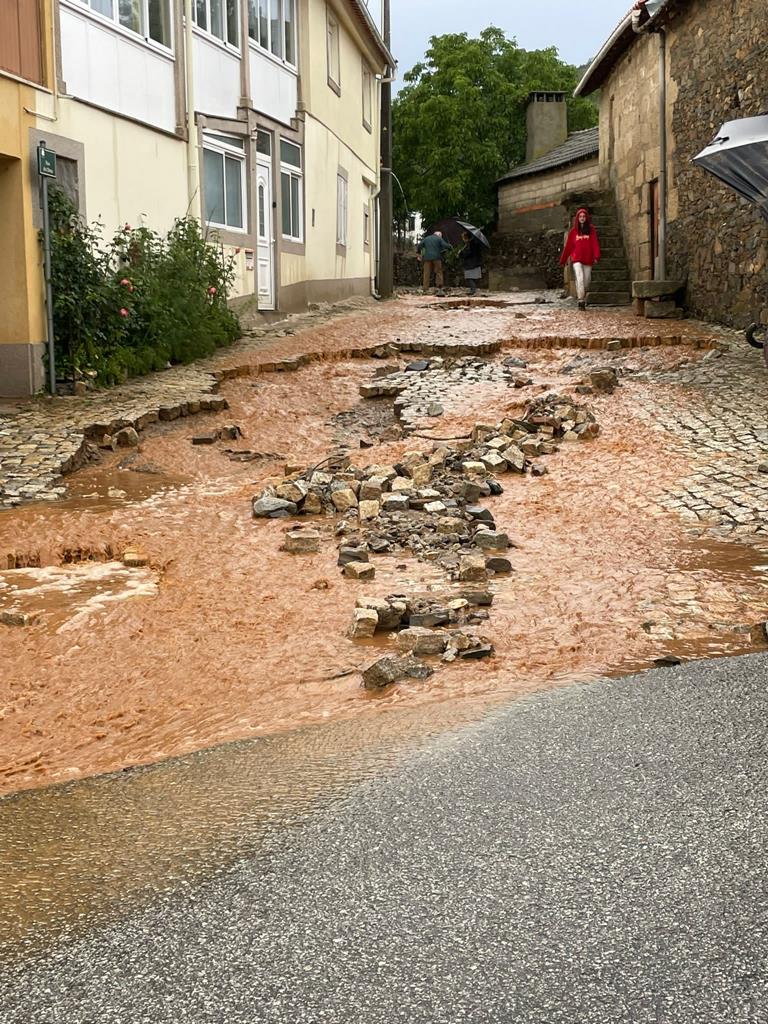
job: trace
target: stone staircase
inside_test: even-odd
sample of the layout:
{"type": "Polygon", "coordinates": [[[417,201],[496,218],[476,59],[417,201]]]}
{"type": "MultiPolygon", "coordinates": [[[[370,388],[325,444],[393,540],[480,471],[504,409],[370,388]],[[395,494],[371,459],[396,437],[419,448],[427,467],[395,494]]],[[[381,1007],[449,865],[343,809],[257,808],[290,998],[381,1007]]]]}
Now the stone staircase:
{"type": "Polygon", "coordinates": [[[589,304],[594,305],[623,305],[631,302],[631,281],[617,209],[613,195],[607,191],[574,197],[569,202],[569,211],[572,223],[577,210],[583,206],[589,210],[599,238],[601,249],[601,260],[593,272],[592,284],[589,295],[589,304]]]}

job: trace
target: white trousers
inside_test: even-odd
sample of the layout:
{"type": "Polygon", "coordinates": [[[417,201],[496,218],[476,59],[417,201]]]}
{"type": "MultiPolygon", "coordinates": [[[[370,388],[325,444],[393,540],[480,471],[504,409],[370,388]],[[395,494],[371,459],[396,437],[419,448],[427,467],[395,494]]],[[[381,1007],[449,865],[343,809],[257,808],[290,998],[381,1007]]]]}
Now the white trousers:
{"type": "Polygon", "coordinates": [[[576,283],[577,299],[581,302],[586,300],[586,296],[590,286],[592,273],[592,266],[578,262],[572,264],[576,283]]]}

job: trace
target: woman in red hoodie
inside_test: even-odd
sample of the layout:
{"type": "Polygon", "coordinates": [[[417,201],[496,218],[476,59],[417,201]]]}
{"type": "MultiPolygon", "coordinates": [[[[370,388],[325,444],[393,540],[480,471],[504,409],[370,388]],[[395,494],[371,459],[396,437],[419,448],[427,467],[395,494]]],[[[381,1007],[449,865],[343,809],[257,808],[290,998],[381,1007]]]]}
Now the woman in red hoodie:
{"type": "Polygon", "coordinates": [[[561,267],[565,265],[570,258],[572,264],[577,288],[578,307],[582,310],[586,309],[586,300],[591,280],[592,268],[600,259],[600,247],[596,231],[585,208],[581,208],[577,212],[573,227],[569,233],[560,260],[561,267]]]}

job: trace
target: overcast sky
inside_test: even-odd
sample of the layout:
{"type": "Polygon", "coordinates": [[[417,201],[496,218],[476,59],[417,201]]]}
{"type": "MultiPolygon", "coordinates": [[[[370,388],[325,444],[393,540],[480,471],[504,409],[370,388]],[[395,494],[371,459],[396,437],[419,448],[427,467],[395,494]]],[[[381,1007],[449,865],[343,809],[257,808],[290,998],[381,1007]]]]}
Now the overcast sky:
{"type": "Polygon", "coordinates": [[[504,30],[508,37],[515,37],[520,46],[528,50],[556,46],[563,60],[579,66],[594,56],[615,27],[632,6],[632,0],[587,0],[579,3],[566,0],[391,0],[392,34],[392,50],[398,62],[398,79],[395,89],[402,85],[402,75],[422,59],[432,35],[466,32],[471,36],[477,36],[482,29],[492,24],[504,30]]]}

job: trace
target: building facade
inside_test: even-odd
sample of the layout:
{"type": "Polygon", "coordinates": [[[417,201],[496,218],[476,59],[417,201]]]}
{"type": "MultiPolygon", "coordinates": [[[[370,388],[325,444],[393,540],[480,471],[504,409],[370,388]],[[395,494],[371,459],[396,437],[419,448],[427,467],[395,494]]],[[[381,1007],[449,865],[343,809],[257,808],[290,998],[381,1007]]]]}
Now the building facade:
{"type": "Polygon", "coordinates": [[[666,48],[666,106],[665,115],[667,195],[666,277],[687,281],[687,305],[698,315],[739,326],[768,315],[768,226],[756,210],[690,162],[710,142],[724,121],[756,115],[768,111],[768,20],[763,0],[739,0],[731,5],[709,0],[655,0],[647,6],[653,12],[652,32],[635,32],[630,12],[602,48],[577,90],[583,96],[600,89],[600,165],[616,197],[633,278],[648,281],[658,274],[661,149],[660,85],[660,30],[664,33],[666,48]]]}
{"type": "MultiPolygon", "coordinates": [[[[379,83],[394,63],[363,0],[42,0],[52,4],[47,24],[40,4],[41,54],[51,51],[40,87],[12,83],[26,94],[13,105],[27,120],[14,130],[28,201],[23,213],[29,258],[35,277],[27,291],[35,319],[19,339],[36,371],[22,386],[8,375],[0,347],[0,394],[29,393],[40,388],[39,350],[45,334],[37,232],[40,221],[34,154],[40,140],[58,155],[58,180],[89,220],[100,220],[107,236],[126,223],[165,232],[179,215],[196,214],[235,259],[235,301],[241,312],[302,309],[309,302],[370,293],[376,270],[376,220],[379,179],[379,83]]],[[[21,8],[35,8],[38,0],[11,0],[21,8]]]]}

